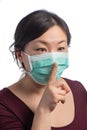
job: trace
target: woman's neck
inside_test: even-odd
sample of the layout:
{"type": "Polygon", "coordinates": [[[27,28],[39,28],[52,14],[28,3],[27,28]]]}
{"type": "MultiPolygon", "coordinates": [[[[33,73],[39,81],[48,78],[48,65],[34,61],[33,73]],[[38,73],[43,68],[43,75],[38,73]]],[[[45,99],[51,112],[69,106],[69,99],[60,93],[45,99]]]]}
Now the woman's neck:
{"type": "Polygon", "coordinates": [[[19,81],[21,85],[24,89],[25,90],[28,92],[29,91],[30,92],[37,93],[41,93],[45,90],[46,86],[44,85],[40,85],[34,82],[29,75],[27,75],[19,81]]]}

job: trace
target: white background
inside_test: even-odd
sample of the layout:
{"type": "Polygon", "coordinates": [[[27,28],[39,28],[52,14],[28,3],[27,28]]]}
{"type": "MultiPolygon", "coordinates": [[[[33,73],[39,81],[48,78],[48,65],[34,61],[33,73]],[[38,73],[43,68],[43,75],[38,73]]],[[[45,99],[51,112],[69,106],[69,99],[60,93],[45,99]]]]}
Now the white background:
{"type": "Polygon", "coordinates": [[[75,80],[79,80],[85,87],[87,90],[87,7],[86,0],[0,0],[0,89],[1,89],[8,86],[12,84],[18,80],[21,74],[21,73],[18,67],[14,61],[12,56],[9,50],[9,46],[13,43],[14,40],[13,40],[15,29],[18,23],[22,18],[23,17],[29,13],[37,9],[45,9],[53,12],[62,17],[67,23],[70,29],[72,36],[71,46],[69,49],[69,60],[70,64],[68,69],[66,70],[65,71],[62,76],[75,80]]]}

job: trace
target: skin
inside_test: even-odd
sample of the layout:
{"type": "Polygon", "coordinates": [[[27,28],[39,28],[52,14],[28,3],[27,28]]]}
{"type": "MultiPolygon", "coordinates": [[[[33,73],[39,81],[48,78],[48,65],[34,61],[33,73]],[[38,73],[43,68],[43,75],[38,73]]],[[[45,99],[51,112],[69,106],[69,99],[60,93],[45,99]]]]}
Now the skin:
{"type": "MultiPolygon", "coordinates": [[[[73,96],[69,86],[64,79],[60,78],[61,79],[56,80],[56,76],[57,66],[55,62],[54,64],[51,73],[49,81],[47,85],[42,85],[38,84],[32,80],[30,76],[26,74],[24,78],[23,78],[14,84],[10,86],[9,87],[10,91],[11,91],[25,103],[35,114],[32,125],[32,129],[30,130],[51,130],[51,126],[58,127],[60,127],[65,126],[69,124],[73,121],[75,114],[75,108],[73,96]]],[[[67,39],[66,35],[62,29],[58,26],[56,25],[47,30],[43,35],[27,44],[24,51],[25,52],[30,55],[34,55],[39,54],[50,52],[67,52],[68,50],[67,39]]],[[[16,54],[21,63],[25,63],[24,64],[27,72],[28,71],[30,70],[28,60],[26,55],[22,52],[17,52],[16,54]]]]}

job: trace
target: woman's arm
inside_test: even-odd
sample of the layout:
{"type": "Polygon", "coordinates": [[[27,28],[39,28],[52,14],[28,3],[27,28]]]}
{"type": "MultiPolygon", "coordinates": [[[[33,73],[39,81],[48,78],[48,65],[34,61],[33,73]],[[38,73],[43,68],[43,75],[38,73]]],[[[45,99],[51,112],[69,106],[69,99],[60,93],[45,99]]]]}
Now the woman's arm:
{"type": "Polygon", "coordinates": [[[67,83],[61,78],[58,80],[56,80],[56,76],[57,66],[58,65],[54,64],[50,77],[48,85],[46,87],[45,92],[44,92],[40,102],[36,111],[35,114],[32,126],[32,129],[30,130],[51,130],[51,113],[55,108],[58,102],[61,101],[63,104],[65,101],[65,96],[70,90],[70,89],[67,83]]]}

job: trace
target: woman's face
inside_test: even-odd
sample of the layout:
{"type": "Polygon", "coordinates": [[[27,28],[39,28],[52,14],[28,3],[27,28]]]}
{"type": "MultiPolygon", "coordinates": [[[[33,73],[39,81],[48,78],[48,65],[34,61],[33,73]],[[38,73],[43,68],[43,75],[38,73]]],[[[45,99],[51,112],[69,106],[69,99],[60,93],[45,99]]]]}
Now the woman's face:
{"type": "MultiPolygon", "coordinates": [[[[68,50],[68,48],[67,37],[65,33],[59,26],[56,25],[52,27],[41,36],[38,38],[28,43],[25,48],[24,52],[30,55],[34,55],[39,54],[51,52],[67,52],[68,50]]],[[[27,57],[23,52],[21,52],[22,64],[23,62],[25,66],[27,70],[28,72],[29,70],[29,66],[28,62],[27,57]]]]}

